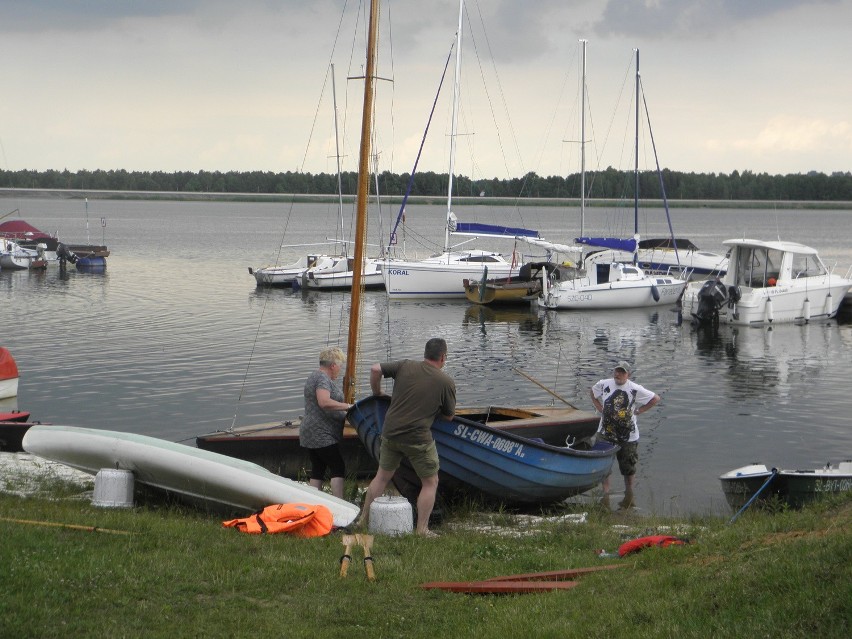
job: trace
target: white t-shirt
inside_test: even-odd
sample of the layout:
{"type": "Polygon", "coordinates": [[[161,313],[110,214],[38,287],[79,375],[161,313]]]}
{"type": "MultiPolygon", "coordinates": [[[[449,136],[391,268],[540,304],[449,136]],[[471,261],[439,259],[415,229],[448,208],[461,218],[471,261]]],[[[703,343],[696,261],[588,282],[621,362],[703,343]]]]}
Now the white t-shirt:
{"type": "Polygon", "coordinates": [[[639,437],[638,423],[634,411],[654,399],[655,393],[628,379],[623,385],[619,386],[613,378],[598,381],[592,388],[593,395],[602,403],[603,409],[598,432],[613,442],[638,441],[639,437]]]}

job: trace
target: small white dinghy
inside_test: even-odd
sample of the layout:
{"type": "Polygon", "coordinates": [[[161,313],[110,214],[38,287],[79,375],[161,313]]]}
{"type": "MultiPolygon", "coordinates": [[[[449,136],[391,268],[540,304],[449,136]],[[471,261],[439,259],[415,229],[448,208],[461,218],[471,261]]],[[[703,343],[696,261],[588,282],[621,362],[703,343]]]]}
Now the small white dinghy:
{"type": "Polygon", "coordinates": [[[303,503],[326,506],[332,512],[334,525],[340,527],[350,525],[360,513],[355,505],[306,485],[274,474],[255,464],[181,444],[135,434],[66,426],[34,426],[30,427],[23,440],[23,449],[30,453],[96,475],[100,469],[109,468],[132,471],[136,481],[189,498],[253,512],[272,504],[285,503],[303,503]]]}

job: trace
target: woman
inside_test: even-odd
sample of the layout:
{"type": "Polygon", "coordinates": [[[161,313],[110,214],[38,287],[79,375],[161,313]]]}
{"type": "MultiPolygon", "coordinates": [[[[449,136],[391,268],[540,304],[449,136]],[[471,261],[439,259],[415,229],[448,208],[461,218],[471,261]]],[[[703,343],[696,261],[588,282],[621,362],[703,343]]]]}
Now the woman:
{"type": "Polygon", "coordinates": [[[321,490],[327,469],[330,470],[332,495],[343,499],[345,466],[339,445],[343,436],[343,424],[346,412],[352,405],[343,402],[343,392],[335,382],[340,374],[345,357],[341,349],[335,347],[323,350],[319,357],[319,368],[308,377],[304,387],[305,407],[305,414],[300,426],[300,444],[309,451],[311,463],[310,485],[321,490]]]}

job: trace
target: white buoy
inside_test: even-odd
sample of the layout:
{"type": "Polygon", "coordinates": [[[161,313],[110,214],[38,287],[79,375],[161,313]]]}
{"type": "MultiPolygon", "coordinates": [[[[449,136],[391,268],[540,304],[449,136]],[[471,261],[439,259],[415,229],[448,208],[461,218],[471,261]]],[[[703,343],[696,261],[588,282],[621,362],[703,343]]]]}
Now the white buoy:
{"type": "Polygon", "coordinates": [[[382,496],[375,499],[370,506],[369,523],[369,532],[374,533],[394,536],[411,533],[413,529],[413,513],[411,505],[403,496],[382,496]]]}
{"type": "Polygon", "coordinates": [[[95,478],[95,484],[92,502],[92,506],[107,508],[129,508],[134,506],[134,476],[131,471],[108,468],[104,468],[98,471],[95,478]]]}

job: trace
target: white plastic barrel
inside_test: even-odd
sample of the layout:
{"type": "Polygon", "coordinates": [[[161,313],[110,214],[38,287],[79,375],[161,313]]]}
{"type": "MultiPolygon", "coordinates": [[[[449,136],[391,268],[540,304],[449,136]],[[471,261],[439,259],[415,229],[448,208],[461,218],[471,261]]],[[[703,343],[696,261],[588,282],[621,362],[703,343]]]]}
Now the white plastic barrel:
{"type": "Polygon", "coordinates": [[[134,506],[134,476],[131,471],[107,468],[103,468],[96,474],[92,505],[97,507],[112,508],[128,508],[134,506]]]}
{"type": "Polygon", "coordinates": [[[413,532],[413,513],[411,505],[403,496],[382,496],[375,499],[370,506],[369,523],[369,531],[372,533],[390,535],[401,535],[413,532]]]}

